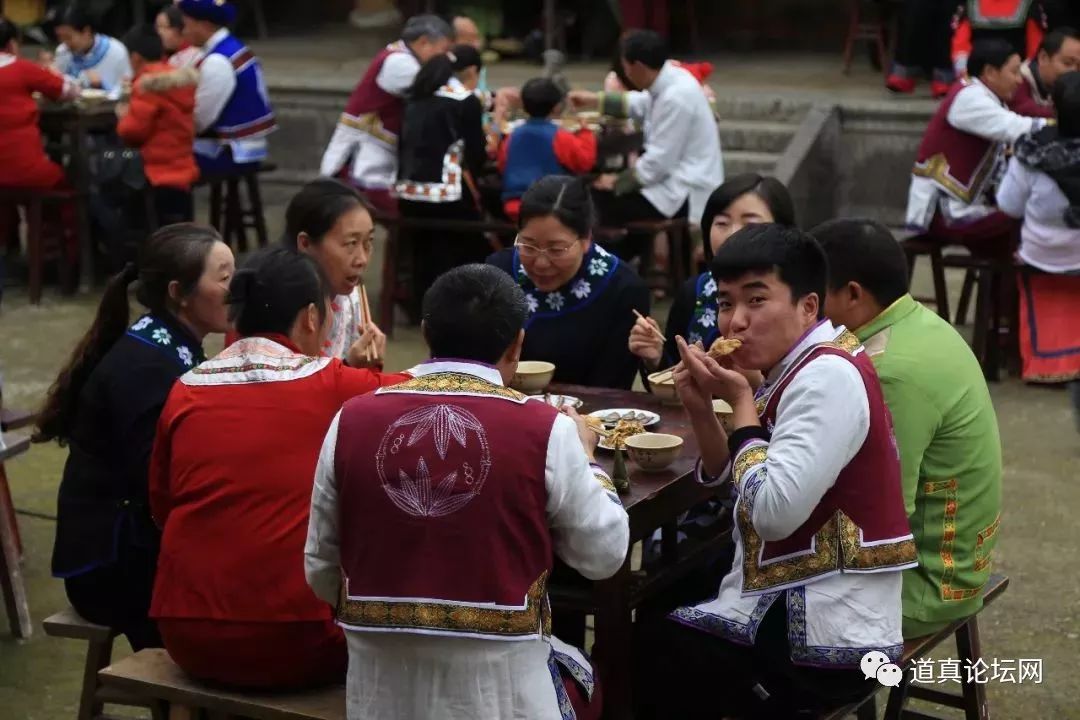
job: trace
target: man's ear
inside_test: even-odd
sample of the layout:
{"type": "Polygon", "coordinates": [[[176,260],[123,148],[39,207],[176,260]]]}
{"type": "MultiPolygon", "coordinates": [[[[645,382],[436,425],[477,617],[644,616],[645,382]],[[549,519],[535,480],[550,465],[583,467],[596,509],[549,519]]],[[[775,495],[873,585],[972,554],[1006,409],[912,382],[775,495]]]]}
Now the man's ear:
{"type": "Polygon", "coordinates": [[[857,303],[863,299],[866,291],[860,284],[854,281],[848,281],[846,288],[846,293],[850,302],[857,303]]]}
{"type": "Polygon", "coordinates": [[[515,364],[520,360],[525,336],[525,330],[521,329],[514,341],[507,349],[502,358],[509,364],[515,364]]]}

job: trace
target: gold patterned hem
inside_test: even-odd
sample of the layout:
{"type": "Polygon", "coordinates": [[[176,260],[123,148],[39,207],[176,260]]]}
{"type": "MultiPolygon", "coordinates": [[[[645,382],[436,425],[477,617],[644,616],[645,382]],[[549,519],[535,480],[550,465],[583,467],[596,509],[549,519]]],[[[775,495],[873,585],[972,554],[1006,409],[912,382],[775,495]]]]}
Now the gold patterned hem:
{"type": "Polygon", "coordinates": [[[916,163],[913,169],[913,175],[930,179],[955,198],[966,204],[971,204],[978,195],[984,183],[989,176],[993,165],[994,149],[992,145],[975,170],[969,185],[964,186],[950,174],[951,169],[944,153],[938,153],[932,156],[922,163],[916,163]]]}
{"type": "Polygon", "coordinates": [[[989,571],[992,561],[992,547],[987,548],[989,541],[995,537],[1000,525],[1001,517],[1000,512],[991,525],[985,528],[977,534],[975,553],[975,559],[973,567],[976,572],[989,571]]]}
{"type": "Polygon", "coordinates": [[[759,445],[755,445],[742,452],[737,456],[733,465],[732,476],[734,484],[737,488],[741,488],[744,475],[750,469],[765,462],[767,458],[767,446],[759,445]]]}
{"type": "Polygon", "coordinates": [[[508,637],[550,635],[550,610],[546,589],[547,570],[527,590],[524,608],[500,607],[462,603],[448,603],[425,601],[351,599],[347,597],[346,583],[342,583],[342,593],[337,615],[338,621],[348,626],[378,630],[424,631],[463,635],[483,635],[508,637]]]}
{"type": "Polygon", "coordinates": [[[407,393],[441,394],[452,395],[456,394],[489,396],[502,398],[524,403],[528,398],[523,394],[510,388],[492,383],[472,375],[454,372],[444,373],[434,373],[414,378],[398,385],[381,388],[376,392],[380,394],[407,393]]]}
{"type": "Polygon", "coordinates": [[[744,592],[759,593],[808,581],[816,577],[841,571],[867,572],[892,568],[900,569],[917,561],[917,550],[912,537],[885,544],[869,546],[863,545],[860,528],[842,511],[837,511],[822,526],[813,539],[814,552],[767,563],[763,565],[758,564],[764,542],[753,528],[747,506],[740,502],[738,521],[746,549],[743,556],[744,592]]]}
{"type": "Polygon", "coordinates": [[[378,116],[372,112],[358,117],[354,117],[343,113],[340,119],[340,123],[350,128],[366,133],[391,146],[395,146],[398,141],[396,136],[386,130],[378,116]]]}

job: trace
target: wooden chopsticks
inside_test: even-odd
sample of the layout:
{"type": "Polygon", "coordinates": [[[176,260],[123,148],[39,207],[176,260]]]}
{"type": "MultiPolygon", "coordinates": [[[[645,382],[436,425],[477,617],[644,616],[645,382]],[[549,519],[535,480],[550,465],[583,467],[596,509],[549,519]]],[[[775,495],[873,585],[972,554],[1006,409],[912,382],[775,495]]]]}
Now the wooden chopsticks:
{"type": "MultiPolygon", "coordinates": [[[[371,312],[365,285],[362,282],[359,287],[361,304],[361,311],[364,318],[364,331],[368,332],[372,322],[371,312]]],[[[377,351],[373,345],[369,344],[365,349],[365,361],[370,362],[377,358],[377,351]]]]}
{"type": "MultiPolygon", "coordinates": [[[[646,323],[652,332],[664,342],[666,343],[667,341],[666,337],[655,327],[647,322],[646,323]]],[[[647,318],[641,314],[638,310],[634,309],[633,308],[633,312],[636,317],[644,321],[647,321],[647,318]]]]}

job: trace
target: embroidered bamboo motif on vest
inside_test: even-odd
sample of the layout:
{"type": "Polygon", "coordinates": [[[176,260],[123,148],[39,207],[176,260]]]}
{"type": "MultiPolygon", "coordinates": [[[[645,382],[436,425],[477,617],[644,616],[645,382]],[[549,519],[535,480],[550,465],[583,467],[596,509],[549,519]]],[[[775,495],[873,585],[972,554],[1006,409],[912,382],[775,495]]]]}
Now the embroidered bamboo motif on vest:
{"type": "Polygon", "coordinates": [[[814,536],[810,549],[805,552],[762,563],[764,543],[753,527],[751,518],[752,504],[740,500],[737,520],[746,550],[743,557],[744,593],[758,593],[807,583],[817,578],[845,570],[854,572],[879,570],[910,565],[917,561],[917,550],[912,538],[868,546],[863,545],[861,529],[842,511],[836,511],[814,536]]]}
{"type": "Polygon", "coordinates": [[[995,147],[991,145],[973,174],[969,185],[964,185],[952,176],[948,160],[943,153],[935,154],[922,163],[916,163],[913,169],[913,175],[928,178],[934,181],[944,190],[962,202],[970,204],[974,202],[980,194],[984,184],[990,175],[994,165],[993,161],[995,147]]]}
{"type": "Polygon", "coordinates": [[[500,637],[507,639],[547,636],[551,633],[551,612],[546,590],[548,572],[544,571],[528,589],[523,607],[514,607],[426,600],[374,598],[350,598],[347,594],[347,582],[343,582],[341,600],[337,613],[337,620],[344,625],[361,629],[396,631],[423,631],[453,635],[483,635],[500,637]]]}
{"type": "Polygon", "coordinates": [[[434,373],[415,378],[395,386],[380,388],[377,393],[455,394],[491,396],[524,403],[528,397],[515,390],[488,382],[475,376],[462,373],[446,372],[444,373],[434,373]]]}

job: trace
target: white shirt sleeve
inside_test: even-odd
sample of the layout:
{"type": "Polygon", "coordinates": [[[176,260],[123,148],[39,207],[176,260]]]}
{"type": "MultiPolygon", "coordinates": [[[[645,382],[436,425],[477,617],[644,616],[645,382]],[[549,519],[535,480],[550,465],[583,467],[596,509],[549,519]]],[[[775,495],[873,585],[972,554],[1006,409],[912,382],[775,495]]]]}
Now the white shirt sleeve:
{"type": "Polygon", "coordinates": [[[975,83],[961,91],[956,96],[947,116],[949,124],[962,131],[981,137],[1000,142],[1013,143],[1021,136],[1041,129],[1046,123],[1045,119],[1025,117],[1013,112],[1004,106],[985,86],[975,83]]]}
{"type": "Polygon", "coordinates": [[[997,190],[996,201],[999,209],[1010,217],[1019,218],[1024,217],[1027,204],[1031,195],[1034,177],[1032,172],[1014,157],[1009,160],[1008,168],[1002,181],[997,190]]]}
{"type": "Polygon", "coordinates": [[[672,172],[677,169],[684,155],[686,146],[692,134],[693,114],[683,106],[680,99],[671,93],[660,102],[651,116],[651,124],[646,139],[644,153],[634,167],[634,172],[639,182],[646,187],[660,183],[672,172]]]}
{"type": "Polygon", "coordinates": [[[605,472],[590,464],[578,435],[575,423],[567,416],[560,414],[553,425],[548,444],[545,480],[548,495],[547,516],[552,533],[555,553],[564,561],[587,578],[597,580],[612,576],[623,566],[629,547],[629,523],[627,515],[605,472]]]}
{"type": "Polygon", "coordinates": [[[340,555],[340,515],[338,491],[338,481],[335,475],[335,454],[340,415],[340,410],[330,425],[319,455],[314,482],[308,531],[305,547],[305,574],[308,584],[319,598],[336,607],[338,603],[341,584],[340,555]]]}
{"type": "Polygon", "coordinates": [[[826,355],[813,360],[799,372],[785,390],[778,406],[774,432],[768,442],[764,463],[746,472],[740,481],[740,502],[752,502],[751,518],[754,528],[764,541],[775,541],[787,538],[806,521],[843,469],[860,450],[869,432],[869,403],[861,375],[849,361],[841,357],[826,355]],[[753,489],[747,490],[752,478],[753,489]]]}
{"type": "Polygon", "coordinates": [[[648,92],[640,91],[630,91],[625,94],[627,105],[627,113],[630,118],[640,122],[644,121],[650,110],[652,103],[652,97],[648,92]]]}
{"type": "Polygon", "coordinates": [[[72,77],[72,64],[73,54],[66,44],[61,44],[55,49],[54,56],[53,67],[59,72],[66,76],[72,77]]]}
{"type": "Polygon", "coordinates": [[[196,132],[201,133],[212,127],[218,119],[235,90],[237,82],[232,65],[224,56],[215,53],[207,56],[200,68],[200,77],[196,93],[196,104],[194,116],[196,132]]]}
{"type": "Polygon", "coordinates": [[[419,62],[411,53],[401,52],[396,52],[387,56],[375,80],[376,84],[385,91],[397,96],[404,96],[407,90],[411,87],[420,68],[419,62]]]}

